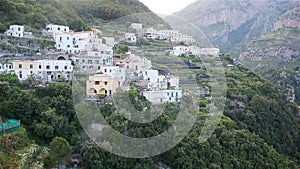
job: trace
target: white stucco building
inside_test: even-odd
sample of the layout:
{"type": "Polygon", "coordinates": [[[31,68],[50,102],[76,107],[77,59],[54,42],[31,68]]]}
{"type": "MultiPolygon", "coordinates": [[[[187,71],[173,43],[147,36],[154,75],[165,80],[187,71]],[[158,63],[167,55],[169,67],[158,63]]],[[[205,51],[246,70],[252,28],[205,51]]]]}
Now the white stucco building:
{"type": "Polygon", "coordinates": [[[76,66],[78,66],[81,70],[88,71],[86,70],[93,71],[100,70],[102,66],[109,66],[113,64],[113,50],[111,45],[110,44],[106,44],[107,42],[108,41],[104,40],[105,42],[104,43],[102,38],[94,38],[96,39],[92,39],[92,41],[86,45],[85,49],[78,55],[73,56],[72,59],[74,62],[76,66]]]}
{"type": "Polygon", "coordinates": [[[144,91],[143,93],[143,97],[144,95],[146,99],[150,101],[154,104],[161,104],[169,102],[176,102],[180,101],[180,98],[182,98],[182,90],[158,90],[156,91],[144,91]]]}
{"type": "Polygon", "coordinates": [[[20,37],[24,37],[24,26],[22,25],[10,25],[9,29],[4,33],[5,35],[9,36],[20,37]]]}
{"type": "Polygon", "coordinates": [[[137,41],[137,36],[133,33],[125,33],[125,37],[124,37],[126,42],[131,43],[136,43],[137,41]]]}
{"type": "Polygon", "coordinates": [[[1,63],[0,61],[0,74],[5,73],[11,73],[15,72],[13,71],[13,67],[12,63],[8,62],[5,62],[1,63]]]}
{"type": "Polygon", "coordinates": [[[132,23],[131,26],[131,28],[136,29],[142,29],[143,27],[142,23],[132,23]]]}
{"type": "Polygon", "coordinates": [[[216,48],[200,48],[199,51],[199,55],[207,55],[218,56],[220,53],[220,49],[216,48]]]}
{"type": "Polygon", "coordinates": [[[60,25],[59,25],[50,24],[46,26],[46,28],[47,32],[51,34],[53,36],[61,32],[70,32],[70,30],[68,26],[60,25]]]}
{"type": "Polygon", "coordinates": [[[125,69],[121,68],[118,66],[101,66],[100,70],[97,71],[97,73],[100,73],[107,76],[111,76],[111,77],[119,79],[122,83],[126,80],[126,78],[125,69]]]}
{"type": "Polygon", "coordinates": [[[135,72],[147,69],[150,69],[152,66],[151,60],[145,59],[147,58],[142,57],[132,54],[127,57],[128,58],[122,59],[115,59],[114,62],[115,65],[121,67],[119,68],[124,68],[126,71],[127,75],[129,75],[135,72]]]}
{"type": "Polygon", "coordinates": [[[84,31],[80,32],[59,32],[53,36],[56,43],[55,47],[56,45],[57,50],[68,53],[79,53],[84,49],[87,44],[91,42],[94,37],[94,32],[92,31],[84,31]]]}
{"type": "Polygon", "coordinates": [[[200,48],[196,46],[174,46],[172,52],[171,50],[170,55],[177,56],[181,56],[182,54],[187,55],[192,55],[199,56],[200,54],[200,48]]]}
{"type": "Polygon", "coordinates": [[[50,82],[48,83],[55,82],[60,80],[64,80],[68,81],[72,79],[73,75],[73,67],[70,60],[47,60],[27,61],[20,61],[16,60],[12,62],[14,72],[18,77],[20,81],[26,80],[26,79],[32,75],[38,77],[43,83],[50,82]]]}

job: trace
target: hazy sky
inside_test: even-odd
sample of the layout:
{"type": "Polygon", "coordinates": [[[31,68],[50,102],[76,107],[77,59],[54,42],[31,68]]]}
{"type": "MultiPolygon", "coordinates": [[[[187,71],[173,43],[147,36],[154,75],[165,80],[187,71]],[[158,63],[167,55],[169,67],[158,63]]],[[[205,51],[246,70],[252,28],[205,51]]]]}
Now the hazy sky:
{"type": "Polygon", "coordinates": [[[193,2],[197,1],[195,0],[138,0],[144,3],[149,9],[158,14],[167,14],[169,15],[175,12],[179,11],[185,7],[193,2]]]}

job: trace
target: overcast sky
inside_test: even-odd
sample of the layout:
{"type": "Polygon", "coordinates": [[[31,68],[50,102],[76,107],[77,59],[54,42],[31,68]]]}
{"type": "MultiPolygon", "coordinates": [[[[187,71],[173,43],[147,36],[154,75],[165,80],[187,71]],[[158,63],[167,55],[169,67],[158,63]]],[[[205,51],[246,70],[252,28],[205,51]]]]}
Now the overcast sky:
{"type": "Polygon", "coordinates": [[[174,13],[175,12],[179,11],[185,7],[193,2],[197,1],[195,0],[138,0],[140,1],[146,5],[149,9],[158,14],[165,14],[169,15],[174,13]]]}

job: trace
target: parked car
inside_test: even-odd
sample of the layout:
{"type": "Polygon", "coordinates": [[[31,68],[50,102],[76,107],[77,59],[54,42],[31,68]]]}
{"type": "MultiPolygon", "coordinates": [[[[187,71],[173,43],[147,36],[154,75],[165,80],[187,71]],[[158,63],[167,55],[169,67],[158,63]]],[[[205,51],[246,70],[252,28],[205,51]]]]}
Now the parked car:
{"type": "Polygon", "coordinates": [[[15,57],[21,57],[25,55],[21,53],[17,53],[16,52],[15,57]]]}
{"type": "Polygon", "coordinates": [[[34,56],[34,52],[30,51],[28,52],[27,52],[23,55],[28,56],[34,56]]]}

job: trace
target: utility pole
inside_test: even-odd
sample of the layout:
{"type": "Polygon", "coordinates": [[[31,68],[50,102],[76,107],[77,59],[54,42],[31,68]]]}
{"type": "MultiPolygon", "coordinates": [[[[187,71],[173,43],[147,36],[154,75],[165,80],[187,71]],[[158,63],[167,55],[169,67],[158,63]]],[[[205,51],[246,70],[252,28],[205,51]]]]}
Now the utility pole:
{"type": "Polygon", "coordinates": [[[12,150],[8,137],[6,134],[6,130],[2,121],[1,115],[0,117],[0,123],[2,127],[3,136],[4,136],[6,143],[6,145],[9,151],[9,153],[13,162],[13,165],[14,169],[19,169],[18,166],[18,165],[15,158],[13,153],[12,150]]]}

